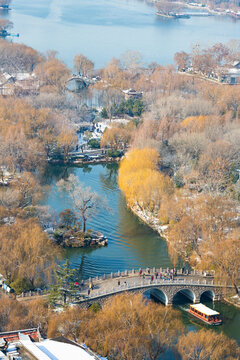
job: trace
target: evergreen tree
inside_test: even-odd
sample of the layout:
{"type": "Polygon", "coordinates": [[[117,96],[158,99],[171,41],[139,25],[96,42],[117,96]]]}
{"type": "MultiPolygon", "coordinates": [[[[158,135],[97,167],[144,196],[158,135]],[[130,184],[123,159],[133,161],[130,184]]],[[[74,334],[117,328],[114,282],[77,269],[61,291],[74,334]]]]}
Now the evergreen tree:
{"type": "Polygon", "coordinates": [[[49,300],[50,304],[54,305],[56,304],[58,300],[63,301],[64,305],[66,304],[68,298],[69,299],[70,299],[76,295],[79,290],[78,287],[78,273],[76,269],[71,269],[69,260],[68,260],[61,266],[59,265],[55,273],[56,281],[56,282],[51,288],[49,294],[49,300]]]}

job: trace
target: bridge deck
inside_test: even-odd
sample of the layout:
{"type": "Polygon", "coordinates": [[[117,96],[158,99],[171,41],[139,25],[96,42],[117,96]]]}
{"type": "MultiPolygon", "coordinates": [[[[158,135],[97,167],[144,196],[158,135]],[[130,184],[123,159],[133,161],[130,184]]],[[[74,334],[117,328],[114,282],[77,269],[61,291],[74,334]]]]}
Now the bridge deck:
{"type": "Polygon", "coordinates": [[[151,281],[151,274],[144,277],[135,274],[131,274],[127,276],[121,276],[114,278],[101,279],[97,280],[93,280],[94,289],[90,291],[90,294],[88,294],[88,285],[83,288],[80,292],[81,296],[78,302],[86,302],[90,300],[96,299],[107,296],[112,295],[126,291],[141,289],[145,289],[147,290],[155,287],[164,286],[162,287],[180,286],[183,288],[197,287],[201,287],[212,288],[221,286],[219,285],[215,285],[214,282],[213,277],[209,278],[204,278],[203,276],[193,275],[194,276],[188,275],[189,276],[179,275],[175,276],[174,279],[162,279],[154,277],[153,281],[151,281]]]}

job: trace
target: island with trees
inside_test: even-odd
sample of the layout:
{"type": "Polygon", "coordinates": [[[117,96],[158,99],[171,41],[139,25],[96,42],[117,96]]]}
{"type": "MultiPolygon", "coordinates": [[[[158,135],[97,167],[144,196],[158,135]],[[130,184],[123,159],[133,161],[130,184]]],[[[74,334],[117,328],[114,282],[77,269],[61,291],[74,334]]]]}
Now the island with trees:
{"type": "Polygon", "coordinates": [[[74,206],[74,210],[68,209],[65,210],[60,213],[61,222],[59,228],[54,233],[54,238],[57,239],[57,243],[64,247],[78,247],[101,246],[105,246],[109,243],[105,236],[100,233],[94,232],[90,229],[87,230],[86,225],[88,219],[96,215],[98,210],[106,204],[104,200],[99,197],[96,193],[91,191],[90,187],[84,187],[75,175],[71,175],[65,180],[61,180],[57,183],[57,187],[68,194],[73,202],[74,206]]]}
{"type": "Polygon", "coordinates": [[[210,0],[194,1],[190,1],[186,0],[180,1],[156,0],[158,1],[149,0],[149,3],[153,4],[157,10],[156,15],[172,19],[184,19],[189,18],[193,16],[226,16],[238,20],[240,19],[239,4],[235,1],[222,1],[210,0]]]}

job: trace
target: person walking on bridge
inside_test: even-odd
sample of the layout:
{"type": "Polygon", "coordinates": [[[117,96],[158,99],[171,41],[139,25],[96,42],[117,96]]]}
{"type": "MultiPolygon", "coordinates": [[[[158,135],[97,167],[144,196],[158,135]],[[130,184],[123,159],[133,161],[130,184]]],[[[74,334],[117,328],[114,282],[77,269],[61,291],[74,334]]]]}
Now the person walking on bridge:
{"type": "Polygon", "coordinates": [[[89,284],[89,289],[92,290],[93,290],[93,283],[91,281],[89,284]]]}

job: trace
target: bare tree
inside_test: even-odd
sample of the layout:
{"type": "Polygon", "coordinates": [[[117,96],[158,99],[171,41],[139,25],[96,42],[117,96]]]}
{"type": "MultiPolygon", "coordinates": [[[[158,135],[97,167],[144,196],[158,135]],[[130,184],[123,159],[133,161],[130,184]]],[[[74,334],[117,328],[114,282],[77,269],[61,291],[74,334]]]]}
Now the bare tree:
{"type": "Polygon", "coordinates": [[[13,27],[13,23],[9,20],[5,19],[0,19],[0,31],[5,31],[3,30],[11,29],[13,27]]]}
{"type": "Polygon", "coordinates": [[[190,63],[190,59],[189,54],[183,51],[175,53],[174,58],[175,63],[177,64],[178,70],[186,69],[189,65],[190,63]]]}
{"type": "Polygon", "coordinates": [[[102,92],[102,96],[101,103],[106,109],[108,117],[110,120],[111,121],[113,117],[116,106],[118,106],[120,103],[124,98],[122,93],[119,89],[111,88],[113,87],[108,87],[102,92]]]}
{"type": "Polygon", "coordinates": [[[94,63],[82,54],[77,54],[79,55],[75,55],[73,62],[74,62],[74,67],[78,74],[80,75],[87,76],[94,68],[94,63]]]}
{"type": "Polygon", "coordinates": [[[141,53],[137,51],[128,50],[122,54],[121,57],[121,64],[123,69],[130,70],[135,70],[143,65],[143,58],[141,53]]]}
{"type": "Polygon", "coordinates": [[[174,2],[163,0],[161,0],[156,3],[156,7],[159,13],[161,13],[168,16],[173,14],[174,13],[178,12],[181,8],[179,5],[174,2]]]}
{"type": "Polygon", "coordinates": [[[96,192],[92,192],[90,187],[84,187],[84,186],[75,175],[71,174],[66,181],[62,179],[57,183],[59,190],[67,192],[72,200],[75,208],[75,212],[81,217],[82,223],[82,232],[86,232],[86,221],[91,217],[95,216],[100,207],[102,207],[105,201],[101,199],[96,192]]]}

